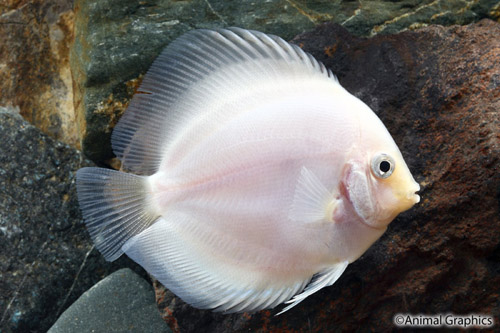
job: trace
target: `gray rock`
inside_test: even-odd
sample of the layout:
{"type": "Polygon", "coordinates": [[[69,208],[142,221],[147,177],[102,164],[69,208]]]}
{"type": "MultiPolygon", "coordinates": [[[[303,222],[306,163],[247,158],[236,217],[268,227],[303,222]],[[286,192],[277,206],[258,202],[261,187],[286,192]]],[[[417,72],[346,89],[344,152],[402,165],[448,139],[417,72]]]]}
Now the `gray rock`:
{"type": "Polygon", "coordinates": [[[156,306],[154,293],[152,287],[140,277],[129,269],[121,269],[99,282],[86,292],[64,312],[54,325],[49,329],[48,333],[111,332],[172,332],[162,319],[156,306]]]}
{"type": "Polygon", "coordinates": [[[140,81],[136,79],[149,68],[153,60],[168,43],[190,29],[235,26],[272,33],[288,39],[323,22],[333,22],[341,24],[354,34],[363,36],[396,32],[429,24],[464,24],[486,17],[497,18],[500,14],[495,10],[496,0],[480,0],[473,3],[464,0],[422,1],[317,1],[313,2],[282,0],[244,0],[231,2],[222,0],[198,0],[188,1],[156,0],[138,1],[126,0],[76,0],[74,8],[75,14],[75,40],[70,55],[70,63],[74,81],[75,112],[79,124],[83,152],[94,161],[102,161],[112,157],[110,142],[111,131],[140,81]]]}
{"type": "Polygon", "coordinates": [[[80,152],[52,139],[22,119],[15,108],[0,108],[0,329],[1,333],[14,332],[45,332],[55,321],[60,313],[88,288],[121,266],[130,264],[130,260],[124,258],[115,263],[107,263],[97,251],[92,248],[91,242],[83,225],[76,197],[74,179],[75,171],[81,167],[92,165],[80,152]]]}

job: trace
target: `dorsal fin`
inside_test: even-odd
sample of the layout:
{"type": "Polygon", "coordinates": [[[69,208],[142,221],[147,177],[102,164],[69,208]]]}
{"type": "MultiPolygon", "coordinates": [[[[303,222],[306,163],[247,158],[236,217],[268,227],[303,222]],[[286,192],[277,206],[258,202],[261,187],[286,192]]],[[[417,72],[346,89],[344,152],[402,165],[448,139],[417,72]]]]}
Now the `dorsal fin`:
{"type": "Polygon", "coordinates": [[[114,152],[121,160],[124,169],[140,174],[149,175],[157,171],[167,144],[188,124],[202,114],[214,110],[206,110],[210,101],[223,99],[247,88],[249,83],[267,80],[278,85],[280,79],[294,77],[319,77],[337,81],[334,75],[319,62],[296,46],[288,43],[277,36],[236,28],[213,30],[195,30],[187,33],[172,42],[155,61],[145,76],[137,94],[133,97],[127,110],[115,128],[112,135],[112,145],[114,152]]]}

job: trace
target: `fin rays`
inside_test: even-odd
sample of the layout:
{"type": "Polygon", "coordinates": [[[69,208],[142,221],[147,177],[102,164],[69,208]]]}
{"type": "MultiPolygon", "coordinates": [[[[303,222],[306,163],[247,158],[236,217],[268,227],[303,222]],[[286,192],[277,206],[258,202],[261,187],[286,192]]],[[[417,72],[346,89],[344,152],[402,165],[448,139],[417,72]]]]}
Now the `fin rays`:
{"type": "Polygon", "coordinates": [[[143,80],[139,90],[147,94],[138,93],[132,100],[127,111],[115,128],[112,135],[112,144],[114,152],[122,161],[123,169],[142,175],[150,175],[157,171],[161,161],[164,146],[173,139],[177,130],[205,111],[203,102],[230,94],[230,89],[237,87],[244,87],[249,80],[254,80],[257,76],[273,80],[298,73],[335,79],[331,72],[297,46],[288,43],[278,37],[258,32],[235,28],[214,30],[196,30],[189,32],[172,42],[155,61],[143,80]]]}
{"type": "Polygon", "coordinates": [[[155,213],[148,210],[149,206],[144,188],[144,178],[142,177],[111,170],[99,168],[83,168],[77,171],[77,192],[79,201],[88,231],[97,248],[109,262],[116,259],[123,253],[121,247],[129,239],[142,231],[152,224],[157,217],[155,213]]]}
{"type": "Polygon", "coordinates": [[[301,302],[309,296],[323,288],[332,285],[342,274],[345,270],[348,265],[347,260],[323,271],[315,276],[309,285],[299,294],[295,296],[290,300],[286,302],[288,305],[280,312],[276,315],[279,315],[289,310],[301,302]]]}
{"type": "Polygon", "coordinates": [[[326,208],[329,203],[335,200],[333,196],[312,171],[305,167],[302,167],[296,188],[294,198],[289,214],[289,218],[294,221],[308,223],[320,221],[325,219],[327,211],[326,208]]]}

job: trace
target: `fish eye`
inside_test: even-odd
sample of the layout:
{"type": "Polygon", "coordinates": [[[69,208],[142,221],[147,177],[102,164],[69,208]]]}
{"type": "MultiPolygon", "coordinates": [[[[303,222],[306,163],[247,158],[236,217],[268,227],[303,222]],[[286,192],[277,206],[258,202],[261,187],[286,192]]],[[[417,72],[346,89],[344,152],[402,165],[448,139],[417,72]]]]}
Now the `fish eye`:
{"type": "Polygon", "coordinates": [[[371,168],[373,173],[376,177],[384,179],[389,177],[393,172],[395,167],[395,163],[394,159],[390,156],[384,153],[376,154],[371,163],[371,168]]]}

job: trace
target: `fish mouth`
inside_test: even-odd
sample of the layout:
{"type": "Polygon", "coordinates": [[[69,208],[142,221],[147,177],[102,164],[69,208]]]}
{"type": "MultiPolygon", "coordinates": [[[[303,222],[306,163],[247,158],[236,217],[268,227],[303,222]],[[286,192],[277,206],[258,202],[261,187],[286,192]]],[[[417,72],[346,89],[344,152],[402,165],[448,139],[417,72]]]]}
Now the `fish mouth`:
{"type": "Polygon", "coordinates": [[[410,191],[407,196],[407,199],[414,202],[412,203],[414,204],[419,203],[421,198],[420,199],[420,195],[418,193],[420,190],[421,189],[419,184],[417,183],[415,183],[415,188],[410,191]]]}
{"type": "Polygon", "coordinates": [[[398,206],[400,212],[402,212],[409,209],[414,205],[420,202],[421,199],[419,194],[417,192],[421,191],[420,190],[420,186],[418,183],[414,182],[409,190],[402,192],[401,192],[396,196],[399,197],[400,204],[398,206]]]}

